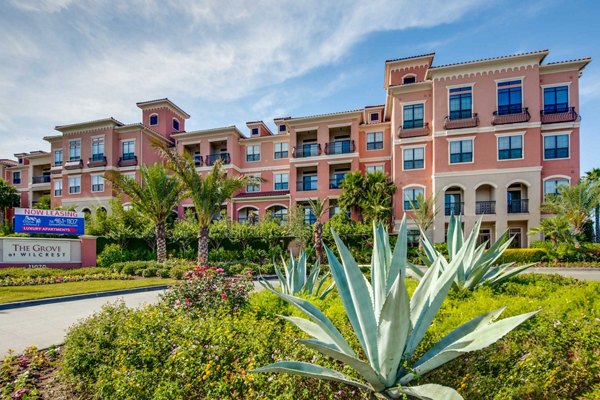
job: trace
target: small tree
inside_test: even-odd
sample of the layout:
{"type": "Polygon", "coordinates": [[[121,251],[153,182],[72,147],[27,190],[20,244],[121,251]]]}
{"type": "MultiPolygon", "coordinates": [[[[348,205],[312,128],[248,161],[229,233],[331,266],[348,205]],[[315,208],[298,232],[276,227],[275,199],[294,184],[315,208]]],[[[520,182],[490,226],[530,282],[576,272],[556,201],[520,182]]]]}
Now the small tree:
{"type": "Polygon", "coordinates": [[[20,197],[16,189],[12,186],[6,181],[0,178],[0,226],[5,226],[5,213],[7,208],[19,207],[20,203],[20,197]]]}
{"type": "Polygon", "coordinates": [[[555,216],[541,219],[539,226],[531,229],[528,235],[536,235],[541,234],[550,241],[555,251],[558,249],[559,243],[564,243],[573,244],[574,239],[572,234],[570,225],[566,218],[562,216],[555,216]]]}
{"type": "Polygon", "coordinates": [[[311,209],[316,218],[316,220],[313,226],[313,238],[314,246],[318,262],[325,262],[323,243],[323,227],[322,218],[329,209],[327,205],[328,199],[323,200],[319,199],[313,200],[315,201],[309,199],[308,202],[311,209]]]}
{"type": "Polygon", "coordinates": [[[353,173],[347,174],[340,184],[343,191],[337,202],[344,211],[349,211],[358,208],[362,217],[368,222],[383,222],[389,224],[393,211],[393,196],[396,191],[396,186],[385,173],[378,171],[364,175],[357,171],[353,173]]]}
{"type": "MultiPolygon", "coordinates": [[[[599,243],[600,239],[600,201],[594,206],[594,241],[599,243]]],[[[600,168],[594,168],[591,170],[586,172],[585,180],[590,184],[599,185],[600,183],[600,168]]]]}

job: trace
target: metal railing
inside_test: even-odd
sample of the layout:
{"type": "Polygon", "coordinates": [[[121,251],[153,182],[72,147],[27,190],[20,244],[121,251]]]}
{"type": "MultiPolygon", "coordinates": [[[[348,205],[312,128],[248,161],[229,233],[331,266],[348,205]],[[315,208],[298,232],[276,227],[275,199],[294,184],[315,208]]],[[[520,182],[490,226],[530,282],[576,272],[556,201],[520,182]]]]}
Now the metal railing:
{"type": "Polygon", "coordinates": [[[495,125],[528,122],[531,117],[527,107],[523,108],[518,108],[511,108],[495,111],[493,113],[492,124],[495,125]]]}
{"type": "Polygon", "coordinates": [[[221,153],[215,153],[205,156],[205,164],[208,166],[212,166],[218,160],[222,160],[223,164],[229,164],[231,161],[231,157],[229,152],[223,152],[221,153]]]}
{"type": "Polygon", "coordinates": [[[444,210],[444,214],[447,216],[454,215],[460,215],[464,214],[464,202],[457,202],[455,203],[451,203],[445,204],[444,210]]]}
{"type": "Polygon", "coordinates": [[[567,122],[571,122],[580,120],[580,115],[576,112],[574,107],[569,107],[565,109],[558,108],[553,110],[540,110],[542,124],[554,123],[567,122]]]}
{"type": "Polygon", "coordinates": [[[92,167],[105,166],[107,165],[107,160],[105,156],[99,157],[95,157],[97,156],[88,159],[88,167],[92,167]]]}
{"type": "Polygon", "coordinates": [[[325,148],[325,154],[329,155],[342,154],[353,153],[355,150],[355,144],[354,140],[348,140],[340,140],[326,143],[325,148]]]}
{"type": "Polygon", "coordinates": [[[138,161],[137,156],[134,155],[132,158],[125,158],[123,157],[119,158],[118,165],[119,167],[123,167],[134,166],[138,165],[138,161]]]}
{"type": "Polygon", "coordinates": [[[447,116],[444,121],[444,127],[446,130],[453,129],[457,129],[470,128],[475,127],[479,125],[479,119],[477,113],[473,113],[466,116],[461,117],[463,118],[450,118],[450,116],[447,116]]]}
{"type": "Polygon", "coordinates": [[[195,155],[193,156],[194,164],[197,167],[199,167],[203,166],[203,157],[200,155],[195,155]]]}
{"type": "Polygon", "coordinates": [[[297,188],[296,186],[297,191],[313,191],[318,189],[318,182],[315,178],[315,180],[297,181],[297,188]]]}
{"type": "Polygon", "coordinates": [[[322,152],[321,145],[317,143],[313,143],[311,144],[306,144],[293,148],[292,156],[295,158],[301,158],[317,156],[321,155],[322,152]]]}
{"type": "Polygon", "coordinates": [[[475,213],[478,215],[485,214],[495,214],[496,212],[495,207],[497,202],[493,201],[476,201],[475,213]]]}
{"type": "Polygon", "coordinates": [[[507,205],[507,209],[508,213],[527,213],[529,212],[528,207],[528,199],[522,199],[518,200],[513,200],[509,201],[507,205]]]}
{"type": "Polygon", "coordinates": [[[400,138],[407,138],[423,136],[427,136],[430,132],[429,128],[429,124],[427,122],[420,126],[408,126],[404,125],[399,127],[398,136],[400,138]]]}
{"type": "Polygon", "coordinates": [[[32,176],[32,184],[36,184],[49,183],[51,182],[51,176],[49,175],[44,175],[40,176],[32,176]]]}

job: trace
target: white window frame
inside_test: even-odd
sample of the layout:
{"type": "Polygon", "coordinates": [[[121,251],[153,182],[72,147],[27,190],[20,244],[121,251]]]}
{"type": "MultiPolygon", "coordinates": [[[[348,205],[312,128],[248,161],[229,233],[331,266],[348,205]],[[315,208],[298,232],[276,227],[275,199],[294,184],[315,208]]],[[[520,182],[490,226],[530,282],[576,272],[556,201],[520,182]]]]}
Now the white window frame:
{"type": "MultiPolygon", "coordinates": [[[[404,186],[402,189],[402,207],[403,211],[413,211],[416,209],[406,209],[405,207],[406,195],[406,191],[409,190],[413,190],[418,189],[422,190],[423,197],[425,198],[426,194],[426,188],[424,185],[418,184],[411,184],[404,186]]],[[[414,199],[409,199],[414,202],[417,200],[413,198],[414,199]]]]}
{"type": "Polygon", "coordinates": [[[367,165],[365,171],[368,174],[373,173],[379,171],[385,173],[385,165],[383,164],[374,164],[372,165],[367,165]]]}
{"type": "Polygon", "coordinates": [[[77,175],[75,176],[69,176],[68,180],[69,194],[80,194],[81,192],[81,175],[77,175]],[[71,187],[79,187],[79,191],[75,192],[73,192],[71,191],[71,187]],[[71,181],[73,180],[77,180],[78,181],[78,185],[71,185],[71,181]]]}
{"type": "Polygon", "coordinates": [[[289,190],[290,186],[289,179],[289,172],[279,172],[273,174],[273,190],[276,191],[285,190],[289,190]],[[275,185],[278,183],[285,183],[283,182],[287,183],[287,189],[277,189],[275,185]],[[278,177],[283,177],[284,175],[288,178],[285,180],[280,179],[280,182],[278,182],[278,177]]]}
{"type": "Polygon", "coordinates": [[[172,129],[176,130],[178,132],[180,131],[181,125],[181,121],[180,121],[176,118],[172,118],[172,129]],[[179,126],[177,127],[179,128],[175,128],[174,123],[177,122],[179,126]]]}
{"type": "Polygon", "coordinates": [[[546,182],[549,181],[554,181],[565,180],[567,181],[569,186],[571,185],[571,177],[566,175],[554,175],[544,178],[543,181],[542,190],[543,196],[545,196],[549,193],[546,193],[546,182]]]}
{"type": "Polygon", "coordinates": [[[12,174],[12,183],[18,185],[23,183],[22,175],[21,171],[13,171],[12,174]],[[15,183],[15,174],[18,174],[18,178],[19,182],[17,183],[15,183]]]}
{"type": "Polygon", "coordinates": [[[563,86],[567,86],[567,96],[568,107],[571,107],[571,82],[563,82],[559,83],[556,83],[540,85],[542,105],[541,110],[545,110],[545,102],[544,89],[546,88],[550,88],[563,86]]]}
{"type": "Polygon", "coordinates": [[[248,162],[259,162],[261,158],[261,145],[259,144],[253,144],[251,145],[246,145],[246,154],[245,161],[248,162]],[[251,155],[255,155],[258,154],[258,159],[254,160],[248,160],[248,156],[251,155]],[[258,149],[258,152],[256,152],[256,149],[258,149]],[[251,150],[253,151],[251,153],[250,149],[251,150]]]}
{"type": "Polygon", "coordinates": [[[151,126],[155,126],[159,125],[160,121],[159,114],[157,113],[153,113],[148,116],[148,125],[151,126]],[[151,122],[153,116],[155,116],[157,117],[156,122],[157,123],[153,124],[151,122]]]}
{"type": "Polygon", "coordinates": [[[54,156],[52,164],[54,166],[63,165],[64,161],[64,153],[63,149],[56,149],[55,151],[54,149],[53,156],[54,156]],[[56,156],[59,152],[60,154],[60,164],[57,164],[56,161],[56,156]]]}
{"type": "Polygon", "coordinates": [[[81,151],[81,139],[74,139],[68,141],[69,153],[69,162],[74,161],[82,160],[81,151]],[[71,152],[71,143],[78,143],[79,145],[80,146],[74,147],[79,149],[79,158],[77,159],[72,159],[71,152]]]}
{"type": "Polygon", "coordinates": [[[91,175],[91,192],[94,193],[99,193],[104,192],[105,186],[104,180],[104,176],[101,174],[95,174],[91,175]],[[101,190],[94,190],[94,186],[97,185],[101,185],[101,190]],[[94,183],[94,179],[100,178],[100,183],[94,183]]]}
{"type": "Polygon", "coordinates": [[[60,179],[55,179],[53,182],[53,196],[56,197],[62,197],[63,189],[63,182],[62,178],[58,178],[60,179]],[[56,194],[57,189],[58,191],[59,189],[61,193],[60,194],[56,194]]]}
{"type": "Polygon", "coordinates": [[[462,165],[471,164],[475,163],[475,139],[474,135],[469,137],[463,137],[447,139],[448,145],[448,165],[462,165]],[[460,141],[468,141],[466,140],[471,140],[472,144],[472,160],[469,162],[464,162],[452,163],[451,160],[451,142],[460,141]]]}
{"type": "Polygon", "coordinates": [[[526,132],[513,132],[509,133],[499,134],[494,135],[496,136],[496,151],[497,161],[500,162],[513,161],[524,160],[525,158],[525,136],[526,132]],[[503,137],[510,137],[513,136],[521,136],[522,148],[522,158],[500,159],[499,156],[499,139],[503,137]]]}
{"type": "Polygon", "coordinates": [[[401,147],[402,153],[402,159],[401,161],[402,171],[416,171],[425,170],[426,168],[426,145],[415,145],[413,146],[403,146],[401,147]],[[404,168],[404,154],[405,150],[413,150],[418,148],[421,148],[423,151],[423,168],[419,168],[407,169],[404,168]]]}
{"type": "Polygon", "coordinates": [[[255,175],[257,174],[253,175],[247,175],[250,177],[256,179],[256,183],[250,183],[246,185],[246,189],[245,187],[247,193],[256,193],[261,192],[261,186],[260,175],[255,175]],[[256,188],[256,190],[250,190],[248,189],[252,187],[252,188],[256,188]]]}
{"type": "Polygon", "coordinates": [[[446,86],[447,91],[447,95],[446,99],[447,103],[447,113],[448,119],[450,116],[450,89],[465,87],[471,87],[471,114],[475,114],[475,98],[474,93],[475,95],[474,86],[475,88],[475,83],[465,83],[463,84],[459,84],[446,86]]]}
{"type": "Polygon", "coordinates": [[[93,162],[94,153],[95,155],[93,148],[94,150],[94,142],[99,140],[102,146],[102,153],[100,153],[104,156],[106,155],[105,148],[105,137],[103,136],[93,136],[95,137],[91,137],[91,158],[93,162]]]}
{"type": "MultiPolygon", "coordinates": [[[[416,101],[400,103],[400,126],[403,127],[404,125],[404,107],[413,105],[422,104],[423,106],[423,128],[427,122],[426,115],[426,100],[421,100],[423,101],[416,101]]],[[[416,128],[414,129],[418,129],[420,128],[416,128]]]]}
{"type": "Polygon", "coordinates": [[[571,139],[571,135],[572,131],[562,131],[558,132],[543,132],[542,135],[542,153],[543,161],[550,161],[567,160],[571,159],[572,150],[571,139]],[[546,158],[545,155],[545,137],[550,136],[560,136],[562,135],[566,135],[568,136],[569,152],[569,157],[563,158],[546,158]]]}
{"type": "Polygon", "coordinates": [[[133,152],[134,160],[137,155],[136,148],[136,140],[135,138],[132,138],[128,139],[124,139],[120,140],[120,157],[123,158],[125,153],[123,151],[123,146],[125,142],[133,142],[133,152]]]}
{"type": "MultiPolygon", "coordinates": [[[[366,141],[365,143],[366,147],[366,151],[380,151],[385,149],[385,136],[383,131],[374,131],[370,132],[366,132],[366,141]],[[381,134],[381,138],[382,148],[368,149],[369,141],[369,136],[371,135],[375,135],[375,139],[377,139],[377,134],[381,134]]],[[[376,140],[372,142],[375,143],[380,142],[376,140]]]]}
{"type": "Polygon", "coordinates": [[[500,83],[507,82],[515,80],[520,80],[521,82],[521,105],[523,109],[524,107],[524,84],[525,76],[518,76],[520,77],[516,77],[497,79],[495,80],[496,88],[496,106],[495,110],[498,111],[498,91],[499,89],[498,84],[500,83]]]}
{"type": "Polygon", "coordinates": [[[278,142],[274,142],[273,150],[274,149],[273,155],[274,159],[284,159],[289,158],[289,143],[286,141],[282,141],[278,142]],[[282,149],[278,151],[277,149],[277,145],[279,145],[283,147],[285,144],[285,151],[287,154],[288,154],[287,157],[281,157],[277,158],[276,155],[276,153],[281,152],[283,152],[284,150],[282,149]]]}

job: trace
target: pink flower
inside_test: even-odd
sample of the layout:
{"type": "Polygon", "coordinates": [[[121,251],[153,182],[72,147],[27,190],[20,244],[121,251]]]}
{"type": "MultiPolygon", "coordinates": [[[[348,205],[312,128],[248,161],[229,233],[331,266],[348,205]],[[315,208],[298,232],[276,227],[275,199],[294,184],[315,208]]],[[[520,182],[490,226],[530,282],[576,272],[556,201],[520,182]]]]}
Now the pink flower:
{"type": "Polygon", "coordinates": [[[223,273],[224,271],[224,269],[222,268],[217,268],[216,271],[218,273],[223,273]]]}
{"type": "Polygon", "coordinates": [[[224,293],[220,293],[222,294],[220,295],[222,299],[226,299],[227,297],[228,296],[224,293]]]}

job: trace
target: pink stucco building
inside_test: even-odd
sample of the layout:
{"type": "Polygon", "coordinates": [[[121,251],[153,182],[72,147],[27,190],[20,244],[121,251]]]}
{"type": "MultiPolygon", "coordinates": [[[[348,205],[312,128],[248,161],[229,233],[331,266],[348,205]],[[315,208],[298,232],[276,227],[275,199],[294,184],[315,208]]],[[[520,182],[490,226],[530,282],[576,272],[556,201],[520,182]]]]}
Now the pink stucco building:
{"type": "MultiPolygon", "coordinates": [[[[540,202],[545,194],[555,192],[558,185],[576,183],[579,177],[579,79],[590,58],[551,63],[543,62],[549,51],[543,51],[436,66],[432,54],[385,61],[384,74],[385,102],[381,105],[367,106],[361,109],[310,116],[276,118],[274,132],[262,121],[248,122],[243,132],[235,126],[186,131],[185,122],[190,116],[168,99],[136,103],[141,110],[142,123],[124,124],[112,118],[55,127],[60,134],[43,138],[52,146],[50,152],[34,152],[16,155],[18,162],[0,161],[0,171],[21,193],[23,206],[30,206],[43,194],[51,193],[53,205],[74,206],[78,211],[106,207],[114,192],[102,176],[108,169],[137,176],[140,165],[160,161],[151,141],[164,141],[193,156],[199,173],[208,171],[216,159],[222,159],[229,173],[254,175],[263,179],[261,184],[248,186],[224,206],[232,219],[244,221],[253,213],[262,218],[268,210],[279,217],[311,198],[328,198],[333,212],[340,193],[339,184],[345,173],[358,170],[367,173],[380,170],[390,175],[397,187],[394,203],[394,226],[410,208],[410,201],[420,194],[438,194],[438,213],[431,234],[436,242],[443,241],[451,213],[464,215],[465,228],[469,229],[479,217],[484,218],[481,239],[494,239],[507,229],[517,237],[516,244],[525,247],[530,239],[526,232],[540,222],[540,202]]],[[[191,204],[184,200],[179,211],[191,204]]],[[[306,208],[307,220],[312,216],[306,208]]]]}

